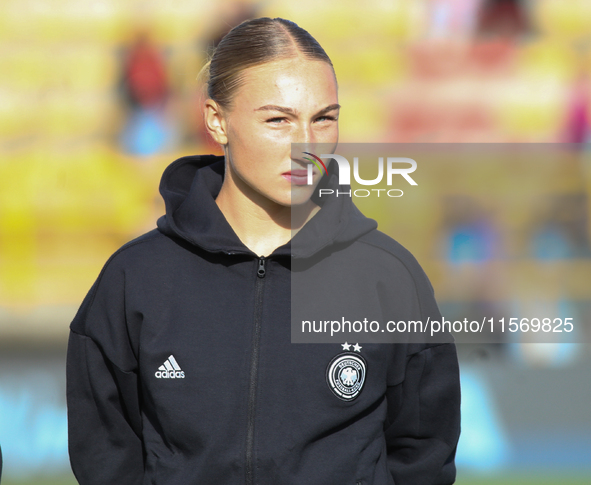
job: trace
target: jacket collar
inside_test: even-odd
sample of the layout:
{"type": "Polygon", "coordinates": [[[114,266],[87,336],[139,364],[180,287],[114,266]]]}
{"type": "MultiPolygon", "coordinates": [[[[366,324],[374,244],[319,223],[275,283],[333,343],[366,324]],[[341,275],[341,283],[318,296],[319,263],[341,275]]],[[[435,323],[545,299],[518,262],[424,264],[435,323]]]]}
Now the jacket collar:
{"type": "MultiPolygon", "coordinates": [[[[193,155],[179,158],[167,167],[163,174],[160,186],[160,192],[165,202],[166,214],[158,220],[158,227],[163,232],[183,239],[194,245],[211,252],[233,253],[256,255],[243,244],[227,221],[215,202],[222,185],[224,174],[224,157],[212,155],[199,156],[193,155]]],[[[366,218],[355,206],[350,197],[328,197],[323,200],[314,199],[322,207],[294,237],[290,242],[276,249],[271,256],[288,255],[299,258],[310,257],[332,244],[349,242],[376,228],[377,224],[374,220],[366,218]]],[[[320,181],[319,188],[329,187],[343,191],[350,190],[350,187],[338,186],[338,175],[335,168],[337,164],[329,164],[329,173],[320,181]]]]}

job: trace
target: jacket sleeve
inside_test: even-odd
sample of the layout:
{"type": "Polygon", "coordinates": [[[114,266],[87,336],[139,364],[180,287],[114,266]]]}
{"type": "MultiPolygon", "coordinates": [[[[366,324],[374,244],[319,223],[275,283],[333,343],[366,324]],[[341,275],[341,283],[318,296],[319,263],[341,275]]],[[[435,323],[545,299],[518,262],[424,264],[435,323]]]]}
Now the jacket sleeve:
{"type": "Polygon", "coordinates": [[[67,394],[69,450],[71,466],[80,485],[109,484],[133,485],[142,483],[144,470],[144,456],[142,443],[138,385],[137,362],[130,341],[125,319],[124,272],[107,263],[97,281],[86,297],[71,325],[67,356],[67,394]]]}
{"type": "Polygon", "coordinates": [[[404,378],[399,384],[387,387],[388,415],[385,432],[387,446],[389,468],[397,485],[445,485],[454,483],[456,472],[454,459],[460,431],[460,396],[459,371],[455,346],[452,342],[426,347],[408,355],[404,378]]]}

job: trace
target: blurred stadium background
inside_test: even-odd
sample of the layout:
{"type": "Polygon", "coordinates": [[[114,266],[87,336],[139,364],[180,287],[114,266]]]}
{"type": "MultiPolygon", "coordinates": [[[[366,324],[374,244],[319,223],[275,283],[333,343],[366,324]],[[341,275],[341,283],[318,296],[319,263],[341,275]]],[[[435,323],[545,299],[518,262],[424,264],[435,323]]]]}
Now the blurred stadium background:
{"type": "MultiPolygon", "coordinates": [[[[385,230],[414,252],[432,280],[443,314],[454,318],[473,315],[518,316],[528,309],[546,316],[574,316],[581,342],[589,341],[591,321],[591,274],[590,223],[591,163],[588,159],[591,58],[591,0],[409,0],[323,1],[299,0],[158,2],[150,0],[4,0],[0,6],[0,443],[4,457],[3,483],[72,484],[67,455],[64,367],[68,325],[107,258],[124,242],[151,228],[164,209],[156,188],[164,167],[181,155],[220,152],[203,134],[199,111],[200,93],[196,78],[208,52],[222,35],[241,20],[256,16],[279,16],[293,20],[316,36],[333,60],[339,80],[342,142],[438,143],[563,143],[569,154],[555,163],[521,165],[516,177],[507,177],[507,166],[490,159],[420,174],[431,195],[394,214],[375,214],[385,230]],[[518,296],[508,299],[508,286],[520,289],[518,296]]],[[[463,431],[457,458],[460,484],[591,484],[591,370],[588,344],[524,344],[509,340],[502,344],[459,344],[463,391],[463,431]]]]}

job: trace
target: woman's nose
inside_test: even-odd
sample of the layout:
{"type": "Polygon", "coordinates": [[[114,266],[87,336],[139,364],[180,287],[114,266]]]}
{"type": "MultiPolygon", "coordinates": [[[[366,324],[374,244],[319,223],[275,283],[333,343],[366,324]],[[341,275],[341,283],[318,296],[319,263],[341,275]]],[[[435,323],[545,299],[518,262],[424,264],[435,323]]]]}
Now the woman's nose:
{"type": "Polygon", "coordinates": [[[315,135],[313,130],[311,124],[307,123],[302,123],[299,127],[293,143],[298,143],[308,145],[315,143],[315,135]]]}

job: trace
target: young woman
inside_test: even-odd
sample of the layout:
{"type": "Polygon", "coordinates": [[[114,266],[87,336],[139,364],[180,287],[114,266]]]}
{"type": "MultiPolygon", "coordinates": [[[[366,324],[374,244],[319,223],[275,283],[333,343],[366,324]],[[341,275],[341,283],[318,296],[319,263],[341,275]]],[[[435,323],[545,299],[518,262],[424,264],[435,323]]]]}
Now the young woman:
{"type": "MultiPolygon", "coordinates": [[[[160,188],[167,214],[158,220],[158,228],[126,244],[109,259],[71,325],[67,367],[70,454],[73,471],[81,484],[108,484],[256,484],[381,485],[452,484],[455,478],[454,456],[459,433],[459,381],[454,344],[291,344],[291,274],[296,266],[314,271],[330,260],[365,281],[355,296],[408,318],[440,317],[429,282],[411,254],[377,230],[375,222],[364,217],[345,196],[321,202],[311,195],[318,183],[338,187],[334,166],[325,177],[315,170],[312,185],[304,183],[305,161],[291,156],[292,142],[337,144],[339,108],[335,73],[327,54],[307,32],[288,20],[261,18],[238,25],[221,41],[209,65],[208,97],[204,112],[207,130],[224,149],[224,156],[188,156],[175,161],[164,172],[160,188]]],[[[343,305],[352,299],[344,293],[343,305]]]]}

